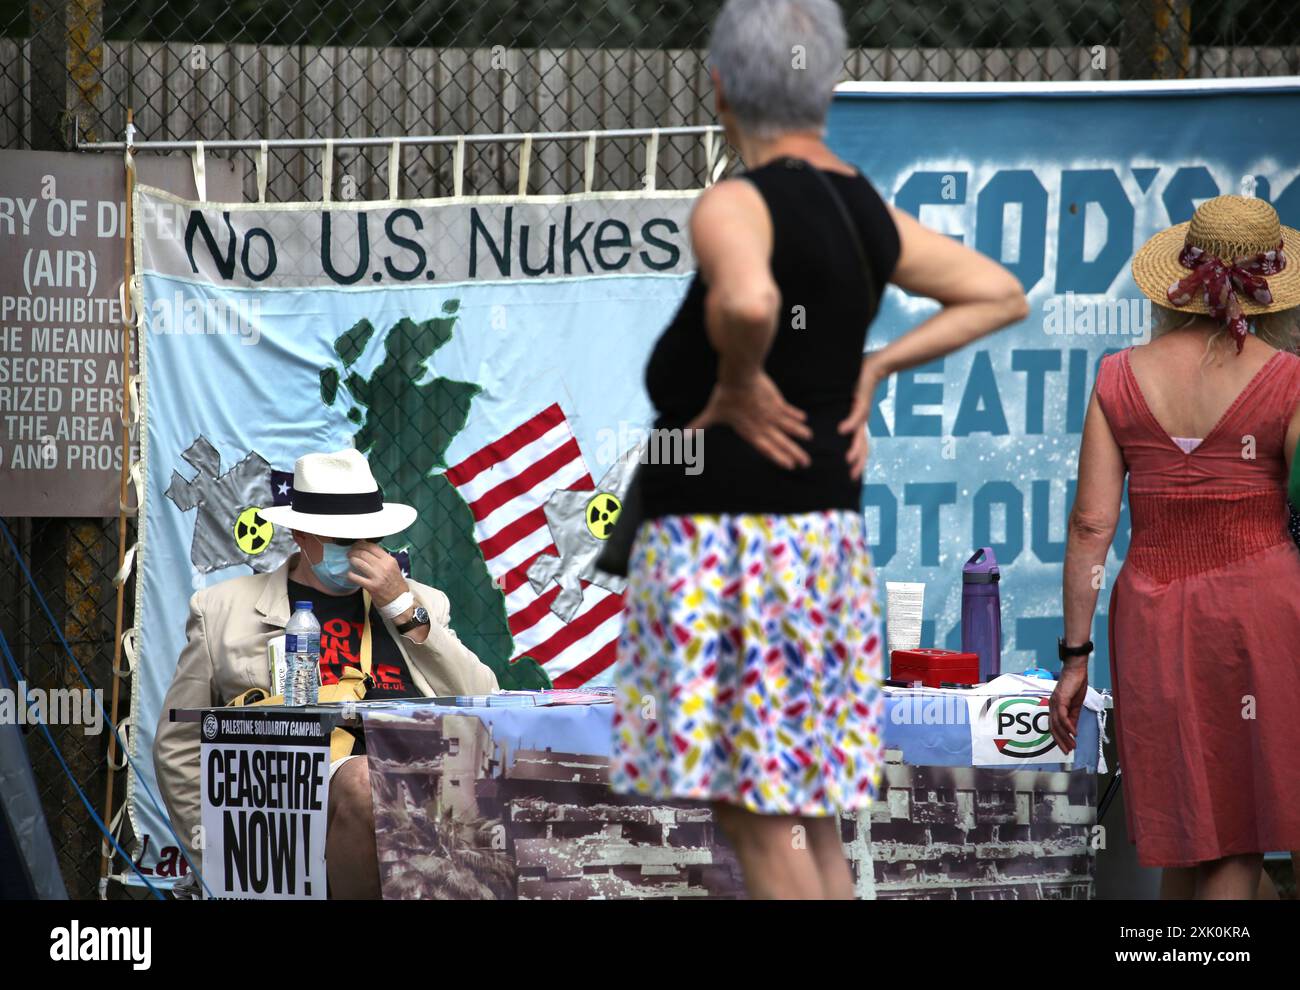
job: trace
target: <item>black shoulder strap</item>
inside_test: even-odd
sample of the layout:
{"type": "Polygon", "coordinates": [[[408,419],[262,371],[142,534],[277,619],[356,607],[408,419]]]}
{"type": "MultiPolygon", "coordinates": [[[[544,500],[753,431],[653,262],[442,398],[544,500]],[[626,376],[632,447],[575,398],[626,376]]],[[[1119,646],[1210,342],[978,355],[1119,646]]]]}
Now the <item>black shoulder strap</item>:
{"type": "Polygon", "coordinates": [[[784,161],[788,167],[796,168],[813,174],[828,194],[849,234],[857,254],[869,301],[869,311],[874,313],[879,299],[874,274],[868,259],[857,227],[842,197],[821,170],[798,158],[786,157],[784,161]]]}
{"type": "Polygon", "coordinates": [[[827,191],[849,233],[855,248],[867,290],[870,313],[875,311],[878,299],[874,275],[859,234],[858,229],[844,201],[830,180],[816,166],[806,169],[813,174],[827,191]]]}

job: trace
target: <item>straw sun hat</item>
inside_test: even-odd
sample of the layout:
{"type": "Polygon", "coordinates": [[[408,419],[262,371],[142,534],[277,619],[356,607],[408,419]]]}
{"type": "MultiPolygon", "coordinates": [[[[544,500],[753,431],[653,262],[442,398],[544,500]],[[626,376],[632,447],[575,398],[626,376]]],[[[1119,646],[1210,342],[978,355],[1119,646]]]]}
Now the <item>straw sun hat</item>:
{"type": "MultiPolygon", "coordinates": [[[[1276,210],[1264,200],[1249,196],[1227,195],[1209,199],[1196,209],[1192,219],[1157,233],[1135,253],[1131,269],[1138,288],[1156,304],[1187,313],[1213,314],[1227,320],[1232,314],[1232,306],[1225,294],[1216,308],[1208,304],[1208,290],[1215,269],[1223,276],[1241,314],[1250,315],[1274,312],[1300,306],[1300,231],[1280,224],[1276,210]],[[1271,301],[1258,301],[1258,295],[1271,296],[1271,301]]],[[[1245,333],[1244,319],[1239,328],[1245,333]]]]}

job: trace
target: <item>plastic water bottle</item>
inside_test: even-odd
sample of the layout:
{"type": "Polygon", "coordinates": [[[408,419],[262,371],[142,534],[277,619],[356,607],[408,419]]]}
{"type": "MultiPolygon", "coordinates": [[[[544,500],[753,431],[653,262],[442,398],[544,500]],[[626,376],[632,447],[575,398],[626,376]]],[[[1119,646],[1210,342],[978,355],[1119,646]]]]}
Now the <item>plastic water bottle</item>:
{"type": "Polygon", "coordinates": [[[319,669],[321,627],[313,612],[311,603],[307,601],[294,602],[294,612],[286,627],[285,652],[285,705],[297,706],[314,704],[318,702],[320,680],[319,669]]]}
{"type": "Polygon", "coordinates": [[[999,585],[1000,571],[992,547],[982,547],[963,566],[962,610],[961,617],[961,652],[978,654],[980,683],[985,683],[1000,675],[1001,630],[999,585]]]}

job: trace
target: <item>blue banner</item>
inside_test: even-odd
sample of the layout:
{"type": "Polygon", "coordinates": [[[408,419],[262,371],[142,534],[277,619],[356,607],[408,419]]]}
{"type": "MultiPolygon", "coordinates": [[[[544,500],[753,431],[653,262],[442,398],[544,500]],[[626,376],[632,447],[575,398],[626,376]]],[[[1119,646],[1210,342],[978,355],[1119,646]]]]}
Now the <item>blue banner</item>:
{"type": "MultiPolygon", "coordinates": [[[[848,84],[837,94],[830,117],[829,144],[868,176],[888,202],[1003,263],[1023,282],[1030,301],[1030,318],[942,361],[897,375],[879,390],[869,427],[872,438],[864,505],[880,580],[926,583],[922,646],[959,647],[962,564],[981,546],[993,546],[1001,568],[1003,672],[1056,664],[1056,638],[1063,633],[1061,591],[1067,517],[1073,502],[1079,440],[1099,361],[1107,353],[1149,340],[1150,312],[1127,267],[1136,248],[1160,229],[1189,220],[1200,201],[1246,188],[1275,206],[1284,224],[1300,225],[1300,132],[1282,123],[1300,119],[1300,87],[1264,79],[1189,84],[975,85],[848,84]]],[[[1125,501],[1098,604],[1090,679],[1099,690],[1110,685],[1106,619],[1109,591],[1128,548],[1129,520],[1125,501]]],[[[888,343],[935,310],[935,304],[890,288],[868,338],[868,349],[888,343]]]]}

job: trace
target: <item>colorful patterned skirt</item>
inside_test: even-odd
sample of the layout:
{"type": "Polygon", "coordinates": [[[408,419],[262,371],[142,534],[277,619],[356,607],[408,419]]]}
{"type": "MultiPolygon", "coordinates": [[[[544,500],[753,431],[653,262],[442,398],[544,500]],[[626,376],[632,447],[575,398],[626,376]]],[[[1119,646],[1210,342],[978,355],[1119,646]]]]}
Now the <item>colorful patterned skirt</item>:
{"type": "Polygon", "coordinates": [[[882,718],[880,613],[861,513],[837,510],[793,515],[670,516],[642,523],[632,550],[624,625],[615,673],[616,697],[611,785],[616,792],[653,798],[725,801],[757,813],[821,816],[867,807],[877,792],[881,766],[882,718]]]}

